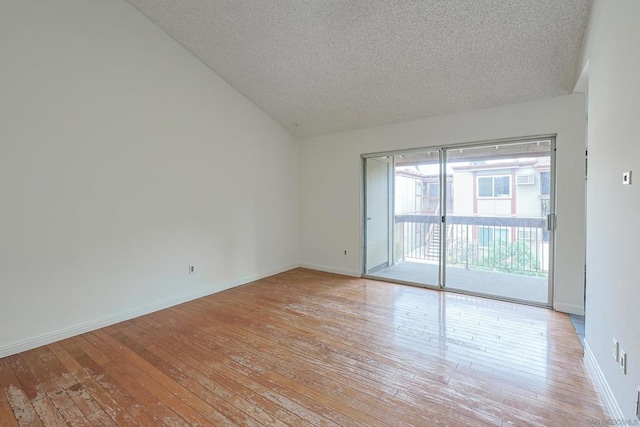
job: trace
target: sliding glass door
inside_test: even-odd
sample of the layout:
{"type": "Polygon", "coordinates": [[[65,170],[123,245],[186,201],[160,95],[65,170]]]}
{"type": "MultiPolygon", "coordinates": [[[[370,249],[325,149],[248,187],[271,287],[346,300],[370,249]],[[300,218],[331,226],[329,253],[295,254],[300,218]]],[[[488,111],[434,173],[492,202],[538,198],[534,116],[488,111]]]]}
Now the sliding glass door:
{"type": "Polygon", "coordinates": [[[447,288],[517,300],[523,300],[545,305],[549,303],[549,270],[553,240],[547,227],[547,216],[553,212],[551,152],[552,140],[472,146],[463,148],[444,149],[446,169],[453,180],[453,209],[445,216],[446,240],[446,260],[444,272],[444,284],[447,288]]]}
{"type": "MultiPolygon", "coordinates": [[[[441,248],[440,237],[442,210],[440,200],[440,171],[439,150],[399,154],[388,157],[393,159],[392,177],[393,189],[390,193],[390,203],[391,233],[389,241],[391,248],[390,262],[383,268],[379,268],[374,272],[377,277],[415,284],[435,286],[439,286],[441,248]]],[[[375,195],[372,203],[369,199],[370,195],[367,191],[366,207],[367,215],[367,235],[373,231],[371,228],[375,215],[368,213],[375,210],[375,195]]],[[[368,262],[367,267],[373,266],[374,262],[368,262]]],[[[371,250],[368,244],[367,251],[371,250]]]]}
{"type": "Polygon", "coordinates": [[[528,140],[474,144],[397,152],[385,156],[365,157],[365,275],[403,283],[443,288],[463,292],[546,305],[550,304],[553,242],[554,184],[554,138],[534,138],[528,140]]]}
{"type": "Polygon", "coordinates": [[[365,250],[365,272],[371,274],[389,267],[391,263],[392,239],[392,210],[391,196],[393,186],[391,173],[393,156],[370,158],[365,159],[365,197],[366,201],[365,250]]]}

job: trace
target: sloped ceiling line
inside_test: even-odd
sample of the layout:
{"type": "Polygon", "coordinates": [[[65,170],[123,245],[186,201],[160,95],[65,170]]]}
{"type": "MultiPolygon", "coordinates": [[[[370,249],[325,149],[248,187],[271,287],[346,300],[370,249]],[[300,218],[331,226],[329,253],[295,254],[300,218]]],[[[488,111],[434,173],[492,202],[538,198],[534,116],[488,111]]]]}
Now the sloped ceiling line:
{"type": "Polygon", "coordinates": [[[298,138],[410,120],[447,113],[484,108],[567,94],[572,90],[581,45],[592,0],[466,0],[382,1],[350,0],[127,0],[137,9],[298,138]]]}

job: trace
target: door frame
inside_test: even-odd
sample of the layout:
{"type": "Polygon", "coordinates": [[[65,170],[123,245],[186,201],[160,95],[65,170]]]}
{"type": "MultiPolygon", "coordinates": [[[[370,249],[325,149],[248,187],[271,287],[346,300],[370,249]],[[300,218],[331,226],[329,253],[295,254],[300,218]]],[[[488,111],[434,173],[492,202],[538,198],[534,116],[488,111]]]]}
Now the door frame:
{"type": "Polygon", "coordinates": [[[403,149],[361,154],[361,175],[362,182],[360,203],[361,201],[361,226],[360,230],[361,238],[361,274],[362,278],[380,279],[366,273],[366,158],[391,157],[391,161],[389,201],[390,218],[389,225],[390,230],[389,249],[390,260],[393,261],[394,230],[395,202],[395,156],[402,154],[414,154],[430,151],[439,153],[440,175],[440,188],[441,206],[445,206],[445,213],[442,217],[441,227],[445,225],[444,221],[446,214],[446,179],[441,178],[446,175],[446,159],[444,158],[446,150],[450,150],[493,145],[506,145],[512,143],[520,143],[535,142],[539,140],[550,140],[550,175],[551,183],[549,200],[550,208],[553,217],[551,222],[553,227],[548,227],[549,233],[548,299],[546,304],[494,295],[490,295],[462,290],[446,288],[446,239],[441,239],[440,250],[440,264],[437,285],[427,285],[408,281],[384,278],[385,281],[437,290],[501,300],[548,308],[552,308],[555,284],[555,252],[556,240],[555,225],[557,221],[556,208],[556,143],[557,133],[508,138],[495,139],[403,149]]]}

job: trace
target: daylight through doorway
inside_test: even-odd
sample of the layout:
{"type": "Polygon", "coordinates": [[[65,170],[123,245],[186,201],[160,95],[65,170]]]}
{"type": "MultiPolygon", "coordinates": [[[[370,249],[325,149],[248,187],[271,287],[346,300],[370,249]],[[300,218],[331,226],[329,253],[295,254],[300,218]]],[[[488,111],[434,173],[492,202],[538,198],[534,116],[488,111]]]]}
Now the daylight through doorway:
{"type": "Polygon", "coordinates": [[[365,275],[398,282],[446,289],[549,306],[552,291],[554,195],[554,138],[536,138],[526,140],[465,145],[396,152],[381,156],[364,156],[365,180],[365,275]]]}

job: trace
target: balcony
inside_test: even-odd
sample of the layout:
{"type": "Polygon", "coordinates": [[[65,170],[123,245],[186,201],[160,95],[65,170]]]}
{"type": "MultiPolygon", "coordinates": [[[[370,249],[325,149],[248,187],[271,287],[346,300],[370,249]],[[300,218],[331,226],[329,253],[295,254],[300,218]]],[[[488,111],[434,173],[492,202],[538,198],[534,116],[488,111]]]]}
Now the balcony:
{"type": "Polygon", "coordinates": [[[375,272],[375,276],[427,285],[438,285],[439,279],[440,240],[445,237],[446,275],[446,288],[546,304],[548,300],[549,241],[545,218],[488,217],[447,215],[446,231],[442,226],[438,215],[395,215],[394,265],[375,272]]]}

